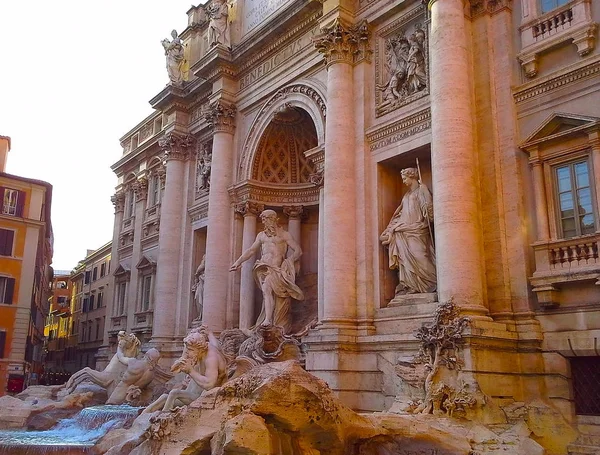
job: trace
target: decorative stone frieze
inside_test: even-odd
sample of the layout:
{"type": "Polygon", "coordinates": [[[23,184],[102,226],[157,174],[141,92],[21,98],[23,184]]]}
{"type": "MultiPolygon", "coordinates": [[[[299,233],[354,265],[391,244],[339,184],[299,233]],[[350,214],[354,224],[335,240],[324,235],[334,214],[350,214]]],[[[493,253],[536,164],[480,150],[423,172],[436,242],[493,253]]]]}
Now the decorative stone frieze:
{"type": "Polygon", "coordinates": [[[219,99],[218,101],[211,103],[204,115],[206,121],[213,130],[215,132],[226,132],[233,133],[235,129],[236,107],[235,105],[226,103],[219,99]]]}
{"type": "Polygon", "coordinates": [[[135,194],[135,201],[138,202],[145,200],[147,196],[148,186],[148,181],[146,177],[141,177],[132,183],[132,188],[135,194]]]}
{"type": "Polygon", "coordinates": [[[113,204],[115,208],[115,213],[122,212],[124,212],[125,202],[125,192],[123,191],[118,191],[112,196],[111,197],[111,201],[113,204]]]}
{"type": "Polygon", "coordinates": [[[166,161],[175,160],[185,161],[189,158],[191,150],[195,144],[195,139],[193,136],[180,134],[173,132],[169,132],[162,137],[158,142],[159,146],[164,152],[166,161]]]}
{"type": "Polygon", "coordinates": [[[259,203],[250,201],[246,201],[235,205],[235,212],[243,216],[250,215],[254,216],[258,216],[264,209],[264,205],[259,203]]]}
{"type": "Polygon", "coordinates": [[[384,148],[391,144],[402,141],[404,139],[427,130],[431,129],[431,111],[429,107],[423,110],[385,126],[381,127],[376,130],[367,133],[367,138],[371,152],[384,148]]]}
{"type": "Polygon", "coordinates": [[[370,62],[370,58],[372,52],[369,48],[370,34],[369,26],[366,19],[354,25],[345,24],[341,19],[337,18],[332,24],[323,28],[321,33],[313,38],[314,45],[319,52],[323,54],[327,66],[340,62],[354,64],[364,61],[370,62]]]}

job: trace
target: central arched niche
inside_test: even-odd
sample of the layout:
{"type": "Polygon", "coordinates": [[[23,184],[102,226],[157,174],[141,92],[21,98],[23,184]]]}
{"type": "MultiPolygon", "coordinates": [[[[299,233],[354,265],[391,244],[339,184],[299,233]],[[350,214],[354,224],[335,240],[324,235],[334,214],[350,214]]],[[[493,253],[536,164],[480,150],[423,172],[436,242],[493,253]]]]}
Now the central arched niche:
{"type": "Polygon", "coordinates": [[[254,180],[269,183],[285,185],[292,185],[304,183],[309,183],[309,175],[315,172],[313,164],[304,156],[304,152],[318,146],[318,140],[315,125],[307,112],[300,108],[286,104],[274,114],[273,118],[266,128],[261,137],[253,165],[251,177],[254,180]]]}
{"type": "MultiPolygon", "coordinates": [[[[263,131],[258,143],[252,164],[250,177],[258,186],[262,184],[271,189],[275,188],[284,189],[287,196],[278,201],[273,200],[255,201],[277,212],[280,225],[290,232],[285,206],[302,206],[300,237],[299,242],[303,252],[300,262],[300,268],[296,278],[296,283],[304,292],[305,300],[301,302],[292,301],[292,318],[293,322],[292,333],[299,333],[318,317],[318,302],[317,276],[318,268],[318,198],[311,202],[287,202],[295,199],[293,194],[301,194],[308,187],[316,189],[310,182],[309,176],[316,171],[314,165],[303,153],[318,146],[318,135],[313,120],[307,111],[299,107],[285,103],[272,114],[271,120],[263,131]]],[[[258,316],[262,303],[262,292],[256,286],[254,316],[258,316]]],[[[259,219],[258,231],[264,229],[259,219]]]]}

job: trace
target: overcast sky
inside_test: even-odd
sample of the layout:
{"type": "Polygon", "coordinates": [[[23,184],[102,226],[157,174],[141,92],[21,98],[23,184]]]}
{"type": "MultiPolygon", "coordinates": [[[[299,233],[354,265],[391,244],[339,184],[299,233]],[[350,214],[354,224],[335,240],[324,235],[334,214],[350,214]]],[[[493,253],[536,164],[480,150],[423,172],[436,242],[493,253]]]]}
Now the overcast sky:
{"type": "Polygon", "coordinates": [[[13,141],[7,168],[8,173],[49,181],[53,186],[52,221],[54,233],[54,269],[70,270],[85,256],[87,249],[95,249],[112,240],[114,212],[109,198],[114,193],[116,178],[109,167],[121,157],[119,138],[152,112],[148,101],[164,87],[168,80],[161,41],[174,28],[180,31],[186,26],[190,0],[105,0],[94,2],[86,0],[0,0],[0,135],[10,136],[13,141]]]}

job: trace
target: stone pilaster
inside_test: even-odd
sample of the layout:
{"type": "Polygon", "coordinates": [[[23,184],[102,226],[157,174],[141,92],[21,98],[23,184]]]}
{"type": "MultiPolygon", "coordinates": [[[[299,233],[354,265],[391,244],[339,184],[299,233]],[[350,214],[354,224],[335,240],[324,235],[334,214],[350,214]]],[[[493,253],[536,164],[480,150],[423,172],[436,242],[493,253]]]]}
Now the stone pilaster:
{"type": "MultiPolygon", "coordinates": [[[[253,267],[256,259],[255,257],[243,263],[241,269],[240,292],[240,310],[239,327],[242,329],[248,329],[255,324],[255,315],[254,311],[255,301],[254,297],[255,293],[255,284],[253,274],[253,267]]],[[[259,215],[264,209],[264,205],[251,202],[246,202],[236,207],[236,211],[243,216],[243,228],[242,251],[246,251],[254,242],[257,234],[257,219],[259,215]]]]}
{"type": "Polygon", "coordinates": [[[537,241],[546,241],[550,238],[549,233],[549,226],[547,202],[542,165],[540,161],[537,161],[532,163],[534,194],[536,209],[537,233],[537,241]]]}
{"type": "Polygon", "coordinates": [[[430,2],[431,16],[430,52],[431,82],[432,152],[433,195],[435,212],[436,255],[439,301],[449,301],[452,297],[463,313],[484,317],[487,313],[485,306],[483,250],[478,202],[479,190],[477,162],[474,147],[473,103],[470,90],[464,88],[472,86],[471,74],[463,0],[438,0],[430,2]]]}
{"type": "Polygon", "coordinates": [[[184,190],[185,174],[187,169],[186,162],[189,158],[194,147],[195,140],[191,135],[170,132],[159,140],[159,145],[164,152],[166,161],[166,177],[164,193],[161,205],[161,228],[159,232],[159,243],[158,260],[154,295],[155,299],[152,341],[157,345],[173,342],[175,336],[177,311],[176,311],[180,265],[182,264],[183,256],[181,241],[185,216],[184,199],[184,190]]]}
{"type": "Polygon", "coordinates": [[[211,104],[205,115],[206,120],[213,130],[213,140],[211,178],[211,189],[209,197],[208,217],[210,221],[207,231],[206,266],[203,314],[202,320],[212,331],[220,331],[224,329],[226,324],[226,313],[228,297],[228,284],[230,277],[229,268],[232,262],[232,255],[230,246],[232,233],[232,212],[228,190],[233,182],[233,142],[235,127],[236,108],[233,104],[228,104],[221,100],[217,100],[211,104]]]}

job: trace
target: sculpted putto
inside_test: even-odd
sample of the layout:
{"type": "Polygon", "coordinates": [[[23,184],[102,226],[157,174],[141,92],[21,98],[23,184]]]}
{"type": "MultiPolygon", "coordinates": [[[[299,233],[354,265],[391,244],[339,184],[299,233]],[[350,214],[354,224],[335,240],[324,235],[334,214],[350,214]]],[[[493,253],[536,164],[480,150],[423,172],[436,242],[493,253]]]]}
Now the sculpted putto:
{"type": "Polygon", "coordinates": [[[227,378],[227,361],[220,347],[219,342],[205,325],[192,329],[184,340],[184,350],[180,359],[175,362],[170,371],[175,373],[184,372],[188,374],[190,380],[185,387],[172,390],[167,394],[162,395],[145,409],[145,414],[159,410],[169,411],[180,405],[188,405],[199,397],[203,391],[222,385],[227,378]]]}
{"type": "Polygon", "coordinates": [[[436,279],[435,256],[429,222],[433,221],[433,206],[431,194],[426,186],[419,182],[418,170],[414,168],[408,168],[401,171],[403,183],[409,188],[408,192],[404,195],[401,203],[394,213],[387,227],[380,237],[382,244],[389,247],[389,268],[398,270],[399,283],[396,289],[396,295],[434,292],[436,288],[436,279]]]}
{"type": "Polygon", "coordinates": [[[120,331],[117,336],[118,341],[117,352],[111,359],[109,363],[103,371],[97,371],[86,367],[72,375],[65,387],[66,393],[72,393],[79,384],[86,380],[90,381],[107,389],[109,396],[126,368],[126,364],[122,359],[134,358],[139,354],[140,346],[140,340],[133,334],[127,334],[123,331],[120,331]]]}
{"type": "Polygon", "coordinates": [[[224,45],[226,47],[231,47],[230,38],[230,31],[228,22],[229,8],[228,4],[226,0],[213,0],[210,5],[207,6],[206,11],[207,14],[210,19],[209,24],[209,44],[211,47],[218,44],[224,45]]]}
{"type": "Polygon", "coordinates": [[[260,216],[264,226],[264,231],[258,234],[253,245],[240,256],[231,267],[231,271],[237,270],[241,264],[249,259],[260,250],[262,256],[256,262],[253,269],[254,278],[263,295],[263,306],[256,324],[265,326],[272,325],[283,327],[285,334],[290,333],[292,324],[291,317],[291,299],[304,300],[304,295],[302,291],[295,283],[297,262],[303,253],[300,246],[292,236],[278,225],[276,212],[268,209],[263,211],[260,216]],[[290,257],[285,258],[289,247],[293,252],[290,257]]]}
{"type": "Polygon", "coordinates": [[[161,41],[163,47],[165,52],[166,60],[166,66],[169,78],[172,84],[180,86],[183,82],[183,73],[182,68],[184,61],[184,50],[182,42],[178,35],[176,30],[171,31],[172,40],[170,41],[166,38],[161,41]]]}

